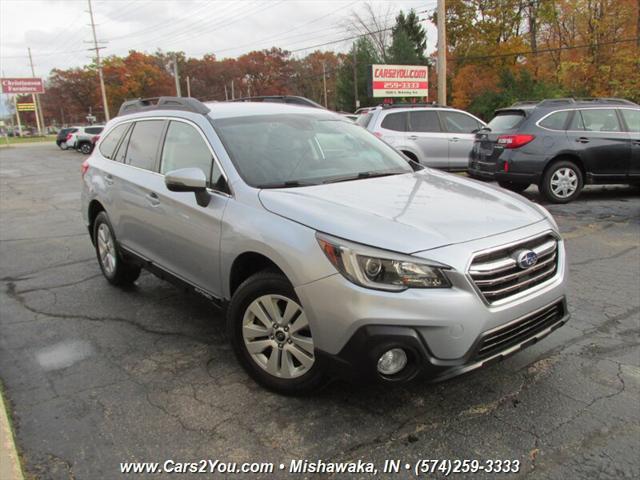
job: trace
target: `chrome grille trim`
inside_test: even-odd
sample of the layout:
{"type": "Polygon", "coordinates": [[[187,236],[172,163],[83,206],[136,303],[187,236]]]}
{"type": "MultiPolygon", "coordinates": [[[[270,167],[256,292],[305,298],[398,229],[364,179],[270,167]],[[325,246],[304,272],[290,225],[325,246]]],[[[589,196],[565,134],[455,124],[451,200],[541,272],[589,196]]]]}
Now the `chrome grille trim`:
{"type": "Polygon", "coordinates": [[[551,232],[547,232],[541,235],[502,246],[479,252],[475,254],[468,268],[467,272],[476,289],[484,300],[491,305],[508,301],[513,296],[533,288],[553,278],[558,271],[558,238],[551,232]],[[530,249],[538,255],[538,261],[533,267],[526,269],[521,269],[517,264],[515,257],[516,252],[522,249],[530,249]]]}

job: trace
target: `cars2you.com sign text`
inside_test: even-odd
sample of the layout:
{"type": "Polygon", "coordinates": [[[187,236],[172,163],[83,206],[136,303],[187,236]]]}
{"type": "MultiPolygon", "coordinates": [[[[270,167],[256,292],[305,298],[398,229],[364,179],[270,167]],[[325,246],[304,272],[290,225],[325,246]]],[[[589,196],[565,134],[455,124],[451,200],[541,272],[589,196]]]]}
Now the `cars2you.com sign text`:
{"type": "Polygon", "coordinates": [[[428,97],[428,66],[394,65],[371,65],[371,93],[373,97],[428,97]]]}

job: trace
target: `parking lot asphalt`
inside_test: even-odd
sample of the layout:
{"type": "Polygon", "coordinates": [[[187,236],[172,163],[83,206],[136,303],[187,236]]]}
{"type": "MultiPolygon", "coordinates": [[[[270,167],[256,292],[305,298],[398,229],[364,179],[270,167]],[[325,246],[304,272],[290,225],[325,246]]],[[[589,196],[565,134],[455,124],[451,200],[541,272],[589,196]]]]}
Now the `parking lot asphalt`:
{"type": "MultiPolygon", "coordinates": [[[[421,459],[519,459],[521,464],[520,478],[640,478],[640,190],[624,187],[589,187],[574,204],[550,207],[566,239],[570,265],[570,322],[539,343],[495,366],[440,384],[415,383],[395,388],[334,383],[311,398],[289,398],[272,394],[254,384],[240,368],[225,340],[222,315],[205,300],[185,293],[145,272],[132,290],[114,289],[103,279],[79,211],[81,153],[59,151],[53,144],[0,150],[0,374],[27,478],[58,479],[118,479],[120,462],[215,459],[231,462],[259,461],[288,462],[293,459],[339,461],[364,459],[381,465],[386,458],[411,463],[421,459]]],[[[525,194],[535,201],[541,200],[533,187],[525,194]]],[[[407,478],[407,472],[389,478],[407,478]]]]}

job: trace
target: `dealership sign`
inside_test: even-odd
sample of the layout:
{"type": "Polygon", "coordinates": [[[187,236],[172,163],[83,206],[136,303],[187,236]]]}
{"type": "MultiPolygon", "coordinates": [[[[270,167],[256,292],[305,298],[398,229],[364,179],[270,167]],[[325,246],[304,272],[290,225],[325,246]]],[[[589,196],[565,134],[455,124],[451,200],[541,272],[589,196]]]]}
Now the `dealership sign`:
{"type": "Polygon", "coordinates": [[[428,97],[428,66],[394,65],[371,65],[370,78],[370,84],[371,96],[376,97],[428,97]]]}
{"type": "Polygon", "coordinates": [[[2,89],[2,93],[9,94],[33,94],[31,93],[39,94],[44,93],[44,88],[42,79],[38,78],[1,78],[0,82],[2,89]]]}

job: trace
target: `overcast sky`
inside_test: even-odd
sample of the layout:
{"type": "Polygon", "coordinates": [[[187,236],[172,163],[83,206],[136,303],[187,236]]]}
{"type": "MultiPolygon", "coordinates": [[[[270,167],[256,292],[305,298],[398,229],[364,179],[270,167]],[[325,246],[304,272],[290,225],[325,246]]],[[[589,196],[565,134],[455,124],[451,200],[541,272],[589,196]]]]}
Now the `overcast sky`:
{"type": "MultiPolygon", "coordinates": [[[[237,56],[252,50],[276,46],[292,51],[299,57],[314,50],[305,48],[350,36],[345,27],[355,12],[364,12],[364,0],[241,0],[229,1],[207,0],[92,0],[99,41],[104,41],[103,55],[124,55],[131,49],[153,53],[159,48],[165,51],[184,51],[188,56],[199,57],[206,53],[213,53],[219,58],[237,56]]],[[[65,68],[81,66],[90,62],[89,42],[92,38],[89,20],[87,0],[0,0],[0,66],[3,77],[31,77],[26,48],[31,47],[36,75],[45,78],[53,68],[65,68]]],[[[424,18],[435,8],[436,0],[378,0],[369,2],[383,15],[388,12],[390,25],[398,11],[413,8],[424,18]]],[[[425,20],[428,32],[428,51],[434,49],[436,37],[435,27],[425,20]]],[[[348,50],[351,40],[319,48],[340,51],[348,50]]]]}

